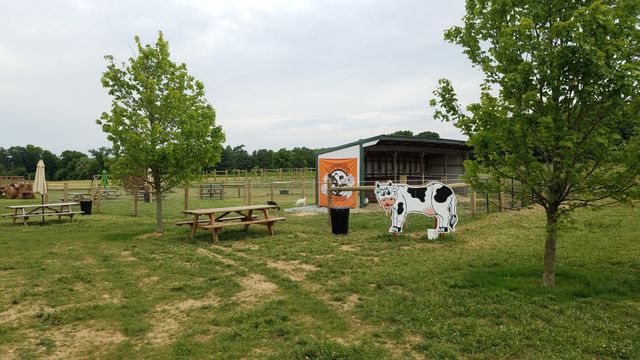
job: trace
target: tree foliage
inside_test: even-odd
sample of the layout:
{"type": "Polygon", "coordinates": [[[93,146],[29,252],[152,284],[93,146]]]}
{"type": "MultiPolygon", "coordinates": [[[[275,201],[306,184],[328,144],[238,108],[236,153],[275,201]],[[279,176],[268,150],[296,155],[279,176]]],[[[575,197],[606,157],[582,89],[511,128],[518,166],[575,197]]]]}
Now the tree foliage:
{"type": "MultiPolygon", "coordinates": [[[[102,77],[102,83],[112,98],[111,111],[103,113],[97,122],[113,144],[113,158],[112,169],[119,178],[136,177],[147,182],[158,195],[174,187],[195,179],[202,173],[202,168],[219,160],[224,136],[222,130],[215,123],[215,111],[205,98],[204,84],[188,74],[186,64],[175,64],[170,58],[169,46],[161,31],[154,45],[143,45],[136,35],[135,42],[138,55],[118,66],[111,55],[106,56],[107,68],[102,77]]],[[[156,206],[157,222],[156,230],[162,233],[162,196],[157,196],[156,206]]]]}
{"type": "Polygon", "coordinates": [[[440,137],[438,133],[430,131],[424,131],[414,135],[413,131],[409,130],[398,130],[388,135],[395,136],[406,137],[410,137],[426,139],[440,139],[440,137]]]}
{"type": "Polygon", "coordinates": [[[467,136],[474,149],[475,160],[466,163],[468,179],[478,187],[482,174],[491,174],[495,185],[506,179],[514,179],[522,194],[534,194],[534,200],[545,208],[547,216],[544,277],[545,284],[553,285],[555,277],[555,252],[558,220],[576,207],[597,206],[609,201],[627,201],[638,196],[638,176],[640,172],[640,64],[640,2],[635,0],[585,1],[569,0],[537,1],[467,0],[463,26],[453,27],[445,31],[445,39],[461,46],[473,65],[481,69],[485,76],[479,101],[462,110],[449,80],[442,79],[431,103],[436,107],[435,118],[452,122],[467,136]]]}
{"type": "Polygon", "coordinates": [[[207,167],[207,170],[233,170],[238,169],[242,170],[261,169],[288,168],[296,168],[315,167],[315,151],[305,147],[295,147],[291,150],[283,148],[276,151],[265,149],[254,150],[250,155],[243,145],[234,147],[227,146],[223,149],[221,162],[215,166],[207,167]]]}
{"type": "Polygon", "coordinates": [[[109,170],[108,160],[110,149],[103,147],[96,149],[90,149],[89,152],[93,157],[78,151],[66,150],[59,156],[48,150],[32,145],[24,146],[15,146],[5,149],[0,147],[0,175],[10,175],[23,176],[27,178],[33,178],[35,173],[37,161],[41,158],[45,164],[46,178],[49,180],[82,180],[91,179],[93,175],[97,175],[103,170],[109,170]]]}

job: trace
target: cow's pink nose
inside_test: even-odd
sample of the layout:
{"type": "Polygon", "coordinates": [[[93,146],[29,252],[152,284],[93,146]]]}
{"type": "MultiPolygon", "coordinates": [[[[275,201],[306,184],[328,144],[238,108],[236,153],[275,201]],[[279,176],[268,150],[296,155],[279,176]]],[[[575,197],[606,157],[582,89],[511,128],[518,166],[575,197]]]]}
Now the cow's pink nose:
{"type": "Polygon", "coordinates": [[[380,203],[383,207],[387,208],[391,207],[394,203],[394,200],[389,198],[385,199],[382,199],[380,202],[380,203]]]}

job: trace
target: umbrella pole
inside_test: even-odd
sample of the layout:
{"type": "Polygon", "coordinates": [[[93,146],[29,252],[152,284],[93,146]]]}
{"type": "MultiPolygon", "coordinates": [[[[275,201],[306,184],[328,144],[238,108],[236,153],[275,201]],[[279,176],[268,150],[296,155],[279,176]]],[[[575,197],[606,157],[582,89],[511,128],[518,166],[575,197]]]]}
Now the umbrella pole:
{"type": "Polygon", "coordinates": [[[43,199],[44,195],[42,193],[41,196],[41,207],[42,219],[41,223],[44,224],[45,220],[44,222],[44,206],[43,208],[44,203],[43,199]]]}

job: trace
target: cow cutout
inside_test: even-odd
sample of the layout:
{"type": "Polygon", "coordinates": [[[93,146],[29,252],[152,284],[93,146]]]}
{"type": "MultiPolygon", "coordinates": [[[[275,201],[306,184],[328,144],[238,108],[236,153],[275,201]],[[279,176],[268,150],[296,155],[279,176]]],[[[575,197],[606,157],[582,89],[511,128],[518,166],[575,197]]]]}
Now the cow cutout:
{"type": "Polygon", "coordinates": [[[431,182],[423,186],[411,186],[404,184],[395,184],[391,181],[385,184],[376,182],[375,191],[376,198],[378,202],[387,212],[391,211],[391,218],[392,222],[388,232],[393,233],[401,233],[405,221],[408,214],[415,213],[423,214],[437,219],[437,229],[438,233],[447,233],[451,231],[455,231],[455,227],[458,221],[456,210],[457,203],[455,194],[451,188],[440,182],[431,182]]]}

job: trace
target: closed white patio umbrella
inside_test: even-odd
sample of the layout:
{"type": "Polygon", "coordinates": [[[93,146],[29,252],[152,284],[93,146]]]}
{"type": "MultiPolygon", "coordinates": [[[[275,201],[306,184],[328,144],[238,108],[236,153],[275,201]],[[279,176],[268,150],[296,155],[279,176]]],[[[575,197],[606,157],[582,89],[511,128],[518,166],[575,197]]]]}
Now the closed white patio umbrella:
{"type": "MultiPolygon", "coordinates": [[[[42,159],[38,161],[34,181],[34,187],[33,189],[34,193],[38,193],[41,194],[41,204],[44,205],[44,197],[47,193],[47,187],[45,175],[45,165],[42,159]]],[[[42,223],[44,223],[44,207],[42,207],[42,223]]]]}

